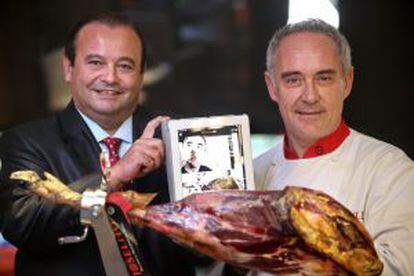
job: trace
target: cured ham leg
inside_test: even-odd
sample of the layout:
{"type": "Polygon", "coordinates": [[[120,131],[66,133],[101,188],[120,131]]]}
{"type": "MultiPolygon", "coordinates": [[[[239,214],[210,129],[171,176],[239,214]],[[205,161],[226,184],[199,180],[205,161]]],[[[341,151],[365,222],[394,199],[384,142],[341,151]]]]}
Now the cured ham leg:
{"type": "Polygon", "coordinates": [[[249,191],[231,190],[213,191],[191,195],[179,201],[156,206],[150,206],[144,211],[136,208],[129,212],[130,219],[142,222],[147,226],[216,259],[246,268],[280,274],[292,274],[296,273],[334,275],[351,272],[360,275],[378,275],[382,270],[382,264],[378,258],[369,235],[360,222],[345,208],[326,194],[308,189],[296,187],[289,187],[281,191],[249,191]]]}
{"type": "MultiPolygon", "coordinates": [[[[312,275],[316,274],[331,275],[349,274],[364,275],[378,275],[382,272],[383,266],[376,253],[371,238],[363,226],[345,207],[329,196],[321,192],[299,187],[288,187],[281,191],[250,191],[230,190],[210,191],[191,195],[179,201],[160,205],[147,206],[152,196],[138,194],[132,191],[113,193],[109,196],[116,196],[129,203],[128,216],[131,222],[136,225],[149,227],[181,243],[216,259],[241,267],[278,274],[291,274],[312,275]]],[[[55,178],[48,177],[44,180],[32,175],[35,172],[25,171],[12,174],[12,178],[36,182],[28,186],[34,192],[45,198],[78,207],[76,203],[79,199],[78,194],[70,190],[55,178]],[[65,197],[52,194],[65,192],[65,197]]]]}

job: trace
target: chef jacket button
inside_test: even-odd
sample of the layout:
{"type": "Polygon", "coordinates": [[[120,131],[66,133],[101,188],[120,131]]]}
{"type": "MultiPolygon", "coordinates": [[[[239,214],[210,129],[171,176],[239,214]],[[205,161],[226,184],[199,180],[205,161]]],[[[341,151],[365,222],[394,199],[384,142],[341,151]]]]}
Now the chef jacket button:
{"type": "Polygon", "coordinates": [[[323,147],[321,146],[316,146],[315,149],[315,153],[318,155],[322,155],[324,151],[323,147]]]}

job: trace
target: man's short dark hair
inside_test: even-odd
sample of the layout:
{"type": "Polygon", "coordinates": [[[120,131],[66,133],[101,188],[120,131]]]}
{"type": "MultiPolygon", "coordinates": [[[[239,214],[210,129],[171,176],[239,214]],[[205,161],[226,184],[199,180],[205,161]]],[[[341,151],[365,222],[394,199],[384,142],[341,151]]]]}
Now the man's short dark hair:
{"type": "Polygon", "coordinates": [[[95,22],[104,24],[108,26],[122,26],[129,27],[134,30],[141,42],[141,62],[140,66],[141,70],[141,73],[143,73],[145,68],[147,57],[147,52],[144,38],[140,30],[137,25],[133,23],[133,21],[124,15],[119,13],[109,12],[101,12],[97,13],[91,14],[82,19],[75,25],[73,27],[70,32],[66,42],[64,51],[65,57],[69,60],[71,65],[73,66],[75,61],[76,55],[76,48],[75,44],[79,31],[85,26],[91,23],[95,22]]]}
{"type": "Polygon", "coordinates": [[[203,141],[204,145],[208,144],[206,142],[206,138],[202,135],[190,135],[185,137],[184,136],[183,143],[189,138],[198,137],[200,137],[203,141]]]}

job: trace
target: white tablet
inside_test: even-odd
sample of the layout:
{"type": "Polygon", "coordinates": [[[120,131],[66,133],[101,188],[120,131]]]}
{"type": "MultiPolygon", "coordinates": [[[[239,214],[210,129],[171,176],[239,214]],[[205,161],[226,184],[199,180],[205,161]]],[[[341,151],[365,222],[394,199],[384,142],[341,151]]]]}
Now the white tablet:
{"type": "Polygon", "coordinates": [[[247,115],[227,115],[223,116],[192,118],[171,120],[162,124],[162,133],[166,148],[166,164],[170,195],[172,201],[178,200],[190,194],[215,189],[254,189],[254,185],[250,138],[249,120],[247,115]]]}

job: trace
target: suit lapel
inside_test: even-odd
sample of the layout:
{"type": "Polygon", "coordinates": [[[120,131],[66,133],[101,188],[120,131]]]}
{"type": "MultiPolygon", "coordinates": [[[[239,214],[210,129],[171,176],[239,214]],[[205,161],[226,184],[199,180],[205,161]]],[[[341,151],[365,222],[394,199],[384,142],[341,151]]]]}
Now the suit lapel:
{"type": "Polygon", "coordinates": [[[100,171],[99,158],[100,148],[93,135],[85,123],[76,109],[72,101],[65,110],[58,114],[58,118],[60,125],[62,135],[68,148],[68,152],[72,157],[78,167],[81,176],[98,172],[100,171]]]}
{"type": "Polygon", "coordinates": [[[138,107],[134,113],[133,116],[133,142],[141,136],[144,130],[148,119],[146,118],[145,113],[145,112],[142,107],[138,107]]]}

